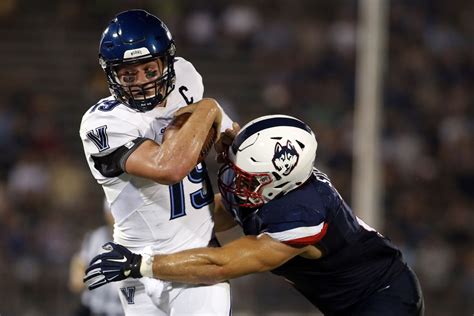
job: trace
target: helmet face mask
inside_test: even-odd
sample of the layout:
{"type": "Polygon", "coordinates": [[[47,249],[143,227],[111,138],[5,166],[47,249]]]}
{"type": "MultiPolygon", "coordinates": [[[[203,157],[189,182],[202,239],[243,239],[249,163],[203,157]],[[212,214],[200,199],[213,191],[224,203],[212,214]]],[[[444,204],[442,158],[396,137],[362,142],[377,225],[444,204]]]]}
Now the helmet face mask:
{"type": "Polygon", "coordinates": [[[129,10],[119,14],[109,24],[103,33],[100,45],[99,62],[106,75],[111,94],[119,101],[133,109],[142,112],[151,110],[158,105],[164,102],[175,86],[175,75],[174,66],[175,46],[170,33],[165,24],[155,16],[143,10],[129,10]],[[131,85],[123,84],[119,79],[117,71],[122,67],[145,64],[154,61],[162,65],[162,72],[159,77],[144,84],[131,85]]]}
{"type": "Polygon", "coordinates": [[[227,153],[227,163],[220,168],[218,176],[218,183],[222,196],[229,205],[250,208],[256,208],[302,185],[312,174],[317,147],[317,142],[313,132],[305,123],[293,117],[282,115],[267,115],[252,121],[244,126],[234,140],[227,153]]]}
{"type": "Polygon", "coordinates": [[[273,181],[271,174],[263,173],[252,174],[244,171],[233,164],[232,162],[228,161],[219,171],[219,187],[224,197],[224,195],[228,196],[229,193],[234,195],[234,199],[228,199],[229,204],[248,208],[259,207],[265,203],[265,199],[262,194],[262,189],[273,181]],[[230,182],[223,180],[224,179],[231,179],[230,182]]]}
{"type": "MultiPolygon", "coordinates": [[[[114,96],[123,103],[137,110],[144,112],[152,109],[164,101],[174,88],[175,75],[172,62],[170,66],[164,67],[163,73],[159,77],[144,84],[122,84],[119,78],[118,71],[124,64],[117,66],[107,70],[110,74],[108,77],[109,84],[114,96]]],[[[144,64],[152,61],[161,62],[155,59],[142,61],[140,64],[144,64]]]]}

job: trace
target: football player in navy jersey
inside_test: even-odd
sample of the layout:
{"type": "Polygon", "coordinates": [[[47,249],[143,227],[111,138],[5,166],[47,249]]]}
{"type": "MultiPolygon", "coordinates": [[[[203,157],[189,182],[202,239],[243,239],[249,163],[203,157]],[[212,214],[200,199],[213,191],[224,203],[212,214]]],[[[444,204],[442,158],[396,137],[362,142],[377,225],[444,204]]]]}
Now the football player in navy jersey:
{"type": "Polygon", "coordinates": [[[269,271],[285,278],[303,295],[326,315],[423,315],[423,299],[417,277],[404,261],[400,250],[387,239],[354,215],[325,174],[314,168],[317,142],[311,129],[303,122],[293,117],[281,115],[271,115],[258,118],[245,125],[237,135],[228,151],[227,162],[219,169],[219,186],[223,197],[218,212],[230,211],[235,221],[242,226],[245,236],[229,243],[221,248],[203,248],[187,250],[168,255],[153,255],[132,253],[121,245],[110,243],[104,245],[105,252],[93,259],[86,273],[85,280],[90,287],[97,283],[113,281],[117,278],[151,276],[159,279],[198,284],[210,284],[256,272],[269,271]]]}

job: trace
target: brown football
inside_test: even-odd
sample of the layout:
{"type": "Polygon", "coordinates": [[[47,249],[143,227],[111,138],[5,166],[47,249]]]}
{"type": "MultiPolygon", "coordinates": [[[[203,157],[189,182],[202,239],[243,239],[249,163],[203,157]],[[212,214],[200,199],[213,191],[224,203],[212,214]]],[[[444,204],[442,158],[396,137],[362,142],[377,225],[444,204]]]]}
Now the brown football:
{"type": "MultiPolygon", "coordinates": [[[[167,127],[164,133],[163,137],[163,141],[168,138],[174,133],[180,129],[190,117],[191,113],[184,113],[174,118],[174,119],[167,127]]],[[[209,131],[200,153],[198,160],[198,163],[202,162],[207,156],[212,148],[217,136],[217,132],[215,127],[213,126],[209,131]]]]}

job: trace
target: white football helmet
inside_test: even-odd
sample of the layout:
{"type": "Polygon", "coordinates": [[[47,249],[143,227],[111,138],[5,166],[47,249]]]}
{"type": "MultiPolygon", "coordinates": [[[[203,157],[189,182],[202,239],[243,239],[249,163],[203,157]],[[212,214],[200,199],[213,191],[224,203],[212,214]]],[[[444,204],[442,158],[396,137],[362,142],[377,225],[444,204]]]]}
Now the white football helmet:
{"type": "Polygon", "coordinates": [[[278,196],[283,195],[303,184],[311,176],[316,155],[317,143],[315,136],[311,129],[302,121],[293,117],[284,115],[267,115],[251,121],[242,128],[235,138],[227,153],[227,163],[219,169],[219,188],[223,197],[230,205],[253,208],[258,207],[278,196]]]}

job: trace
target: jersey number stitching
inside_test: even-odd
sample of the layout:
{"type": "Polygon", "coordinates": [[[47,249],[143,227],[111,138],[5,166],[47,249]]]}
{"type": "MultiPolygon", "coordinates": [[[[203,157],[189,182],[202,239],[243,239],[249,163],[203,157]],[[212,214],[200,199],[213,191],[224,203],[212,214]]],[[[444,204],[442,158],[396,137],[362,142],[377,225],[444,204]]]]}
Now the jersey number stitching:
{"type": "MultiPolygon", "coordinates": [[[[189,181],[193,183],[203,183],[203,187],[200,189],[190,193],[190,197],[192,208],[199,209],[213,202],[214,196],[210,180],[204,163],[200,163],[190,173],[188,176],[189,181]]],[[[170,220],[181,217],[186,215],[184,190],[182,180],[180,182],[169,186],[171,211],[170,220]]]]}
{"type": "Polygon", "coordinates": [[[106,112],[111,111],[120,104],[120,102],[116,100],[105,100],[100,102],[99,102],[92,107],[89,113],[91,113],[95,111],[97,108],[99,111],[106,112]]]}

